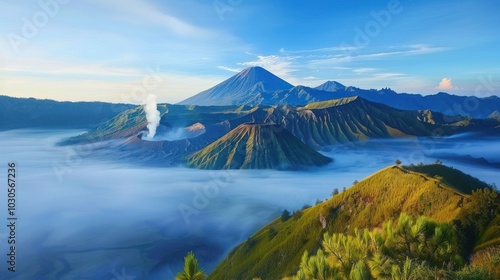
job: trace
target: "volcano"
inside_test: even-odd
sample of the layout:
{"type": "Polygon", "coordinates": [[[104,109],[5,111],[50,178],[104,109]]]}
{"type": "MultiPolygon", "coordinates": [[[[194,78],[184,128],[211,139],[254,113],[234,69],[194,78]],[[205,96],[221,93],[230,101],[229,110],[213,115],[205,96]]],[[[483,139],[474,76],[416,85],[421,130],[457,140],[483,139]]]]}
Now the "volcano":
{"type": "Polygon", "coordinates": [[[191,105],[212,106],[216,105],[220,106],[229,105],[256,105],[261,104],[264,99],[263,95],[267,92],[273,92],[279,90],[289,89],[294,86],[278,77],[261,67],[251,67],[245,69],[241,72],[217,85],[209,89],[199,93],[177,104],[180,105],[191,105]]]}
{"type": "Polygon", "coordinates": [[[259,124],[249,123],[240,125],[210,145],[199,151],[194,153],[187,157],[187,166],[202,169],[281,169],[285,170],[292,169],[297,169],[307,166],[321,166],[327,164],[333,160],[320,154],[297,138],[287,130],[281,126],[276,124],[259,124]]]}

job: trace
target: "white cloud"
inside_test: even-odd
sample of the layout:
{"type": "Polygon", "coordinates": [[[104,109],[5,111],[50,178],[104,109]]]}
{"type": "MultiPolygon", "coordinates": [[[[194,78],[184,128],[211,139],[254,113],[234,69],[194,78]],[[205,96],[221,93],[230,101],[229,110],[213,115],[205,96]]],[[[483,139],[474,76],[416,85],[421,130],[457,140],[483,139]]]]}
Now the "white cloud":
{"type": "Polygon", "coordinates": [[[452,80],[448,78],[444,77],[446,78],[443,78],[436,89],[441,90],[449,90],[456,89],[452,84],[452,80]]]}
{"type": "Polygon", "coordinates": [[[312,76],[308,76],[302,79],[307,80],[315,80],[313,81],[320,80],[316,77],[312,76]]]}
{"type": "Polygon", "coordinates": [[[296,67],[294,64],[295,57],[287,56],[270,55],[268,56],[258,55],[256,59],[248,62],[238,63],[240,65],[247,67],[253,67],[258,66],[262,67],[281,78],[287,81],[292,83],[298,80],[294,77],[293,73],[297,71],[296,67]]]}
{"type": "Polygon", "coordinates": [[[109,0],[107,1],[98,1],[97,3],[107,6],[122,14],[125,19],[139,22],[156,24],[162,26],[179,35],[204,38],[212,37],[216,34],[211,30],[190,24],[185,21],[180,19],[161,10],[147,1],[133,0],[128,0],[125,6],[122,1],[116,0],[109,0]]]}
{"type": "MultiPolygon", "coordinates": [[[[416,44],[399,47],[401,50],[386,51],[371,53],[360,53],[356,51],[352,51],[348,53],[345,53],[322,59],[318,59],[312,60],[308,63],[312,66],[327,65],[336,65],[355,61],[378,60],[387,59],[395,57],[408,56],[416,56],[439,52],[447,50],[447,48],[441,47],[434,47],[423,44],[416,44]]],[[[391,47],[392,49],[396,47],[391,47]]]]}
{"type": "Polygon", "coordinates": [[[337,52],[339,51],[344,52],[351,51],[349,52],[356,51],[362,49],[361,47],[351,46],[339,46],[335,47],[329,47],[313,49],[295,50],[287,50],[284,48],[279,49],[280,53],[288,53],[292,54],[305,53],[327,52],[337,52]]]}
{"type": "Polygon", "coordinates": [[[217,66],[218,69],[226,70],[227,71],[237,73],[241,72],[244,69],[238,68],[234,68],[223,66],[217,66]]]}
{"type": "Polygon", "coordinates": [[[374,71],[377,69],[373,68],[358,68],[351,70],[355,73],[360,74],[374,71]]]}

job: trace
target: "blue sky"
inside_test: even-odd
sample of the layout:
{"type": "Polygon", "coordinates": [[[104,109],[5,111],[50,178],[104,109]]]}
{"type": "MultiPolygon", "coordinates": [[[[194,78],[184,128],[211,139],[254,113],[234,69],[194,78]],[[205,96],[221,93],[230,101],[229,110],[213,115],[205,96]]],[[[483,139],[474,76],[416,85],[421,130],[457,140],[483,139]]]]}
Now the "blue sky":
{"type": "Polygon", "coordinates": [[[228,78],[238,71],[250,66],[262,66],[294,85],[317,86],[328,79],[363,88],[390,87],[399,92],[429,94],[441,91],[462,95],[490,96],[500,94],[500,32],[498,28],[500,4],[496,1],[369,0],[308,1],[218,0],[156,0],[98,1],[52,0],[30,1],[0,0],[0,94],[23,97],[49,98],[59,100],[95,100],[115,102],[141,103],[145,93],[155,93],[162,102],[178,102],[228,78]]]}

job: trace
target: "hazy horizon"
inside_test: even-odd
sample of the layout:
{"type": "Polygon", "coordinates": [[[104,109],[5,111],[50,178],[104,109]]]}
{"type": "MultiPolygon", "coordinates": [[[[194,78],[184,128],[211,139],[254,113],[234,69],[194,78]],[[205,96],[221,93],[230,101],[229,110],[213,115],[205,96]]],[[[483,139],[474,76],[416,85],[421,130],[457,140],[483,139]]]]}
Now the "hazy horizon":
{"type": "Polygon", "coordinates": [[[498,85],[500,71],[493,56],[500,47],[500,40],[496,30],[498,3],[485,0],[472,2],[440,1],[377,0],[364,3],[345,2],[291,3],[284,1],[186,1],[130,0],[124,7],[120,2],[48,0],[28,3],[4,0],[0,9],[2,42],[0,46],[0,67],[3,71],[0,81],[0,92],[10,96],[44,98],[59,100],[93,100],[124,103],[141,103],[130,96],[142,91],[157,94],[159,102],[175,103],[213,86],[246,67],[261,66],[295,85],[315,86],[330,79],[361,88],[378,88],[389,87],[398,92],[428,94],[443,91],[458,95],[472,95],[480,97],[499,94],[498,85]],[[460,28],[460,36],[454,31],[460,28]]]}

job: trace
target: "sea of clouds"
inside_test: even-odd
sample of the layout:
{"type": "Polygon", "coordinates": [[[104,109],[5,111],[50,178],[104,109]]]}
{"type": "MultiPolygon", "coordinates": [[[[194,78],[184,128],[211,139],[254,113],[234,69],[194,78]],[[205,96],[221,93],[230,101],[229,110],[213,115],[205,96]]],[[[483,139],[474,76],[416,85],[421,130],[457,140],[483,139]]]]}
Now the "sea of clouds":
{"type": "MultiPolygon", "coordinates": [[[[498,138],[475,138],[470,135],[444,139],[424,139],[372,141],[351,147],[338,146],[322,153],[335,159],[333,163],[323,168],[300,171],[245,170],[217,171],[198,170],[181,167],[163,168],[142,166],[129,161],[118,161],[100,157],[101,153],[93,153],[94,147],[60,147],[55,144],[61,140],[82,132],[71,130],[31,130],[26,129],[0,132],[0,180],[5,183],[8,161],[17,163],[17,216],[17,273],[11,273],[6,270],[6,227],[0,228],[0,264],[0,279],[113,279],[171,279],[181,269],[183,258],[188,251],[194,251],[204,269],[209,272],[236,245],[245,240],[256,230],[279,216],[283,209],[296,210],[306,204],[313,205],[317,199],[326,200],[334,188],[342,189],[399,159],[405,164],[424,162],[428,163],[440,159],[446,164],[460,169],[489,183],[500,184],[499,169],[493,165],[472,163],[469,158],[483,158],[492,163],[500,163],[500,142],[498,138]]],[[[6,202],[0,201],[0,220],[6,222],[6,202]]],[[[0,197],[5,201],[6,187],[0,187],[0,197]]]]}

